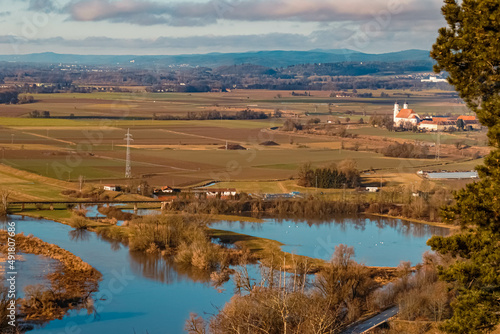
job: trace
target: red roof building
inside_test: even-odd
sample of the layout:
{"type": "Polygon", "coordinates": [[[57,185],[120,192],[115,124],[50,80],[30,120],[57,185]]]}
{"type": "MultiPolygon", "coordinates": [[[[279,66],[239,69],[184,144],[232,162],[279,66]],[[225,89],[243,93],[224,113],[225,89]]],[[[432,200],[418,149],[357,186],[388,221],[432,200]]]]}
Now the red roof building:
{"type": "Polygon", "coordinates": [[[415,113],[413,109],[409,109],[407,104],[405,102],[403,109],[399,110],[399,104],[396,103],[394,107],[394,116],[393,118],[395,127],[396,126],[401,126],[399,125],[409,124],[416,125],[420,122],[420,118],[418,114],[415,113]]]}

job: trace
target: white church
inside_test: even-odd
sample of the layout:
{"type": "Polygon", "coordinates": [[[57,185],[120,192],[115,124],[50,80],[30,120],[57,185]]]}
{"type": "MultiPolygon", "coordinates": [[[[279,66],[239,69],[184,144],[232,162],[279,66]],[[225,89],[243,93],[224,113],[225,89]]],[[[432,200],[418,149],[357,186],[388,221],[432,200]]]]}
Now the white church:
{"type": "Polygon", "coordinates": [[[409,107],[407,103],[404,104],[402,109],[400,109],[400,105],[396,102],[394,106],[394,112],[393,116],[394,126],[396,127],[407,124],[408,125],[418,125],[418,124],[421,120],[418,114],[417,114],[411,109],[409,109],[409,107]]]}

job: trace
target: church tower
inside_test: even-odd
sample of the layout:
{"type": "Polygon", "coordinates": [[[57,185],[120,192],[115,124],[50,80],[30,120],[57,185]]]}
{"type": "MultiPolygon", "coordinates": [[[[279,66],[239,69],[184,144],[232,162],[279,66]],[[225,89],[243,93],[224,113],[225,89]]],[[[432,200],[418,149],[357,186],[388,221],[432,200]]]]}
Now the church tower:
{"type": "Polygon", "coordinates": [[[394,106],[394,110],[393,121],[396,122],[396,117],[398,114],[400,110],[399,109],[399,104],[396,102],[394,106]]]}

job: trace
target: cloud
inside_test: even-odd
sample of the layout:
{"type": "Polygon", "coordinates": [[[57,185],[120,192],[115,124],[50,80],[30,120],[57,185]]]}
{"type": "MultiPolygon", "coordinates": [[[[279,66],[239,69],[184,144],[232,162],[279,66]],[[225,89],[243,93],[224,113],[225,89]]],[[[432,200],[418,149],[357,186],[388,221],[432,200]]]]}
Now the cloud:
{"type": "Polygon", "coordinates": [[[0,12],[0,18],[3,17],[9,16],[11,13],[10,11],[6,11],[4,12],[0,12]]]}
{"type": "Polygon", "coordinates": [[[28,10],[35,11],[43,11],[45,12],[54,11],[56,8],[53,1],[51,0],[29,0],[28,3],[28,10]]]}
{"type": "Polygon", "coordinates": [[[126,22],[139,25],[147,25],[162,24],[182,26],[201,26],[215,23],[220,20],[249,21],[288,21],[311,22],[331,22],[366,21],[378,16],[403,19],[436,18],[440,16],[439,2],[431,0],[371,0],[368,5],[366,0],[311,0],[307,1],[299,0],[210,0],[206,2],[178,2],[166,4],[150,0],[74,0],[64,7],[63,11],[70,15],[71,20],[82,21],[95,21],[126,22]]]}
{"type": "Polygon", "coordinates": [[[30,40],[6,35],[0,37],[0,44],[13,43],[39,45],[50,45],[57,44],[72,47],[79,47],[83,48],[92,47],[133,49],[163,49],[167,50],[174,49],[199,49],[216,46],[221,48],[228,47],[248,47],[255,44],[264,49],[276,47],[278,45],[288,45],[294,48],[302,48],[307,45],[312,46],[308,36],[297,34],[286,34],[273,33],[262,35],[239,35],[225,36],[205,35],[185,37],[161,37],[154,39],[144,39],[138,38],[134,39],[101,37],[88,37],[84,39],[67,39],[60,37],[56,37],[30,40]]]}

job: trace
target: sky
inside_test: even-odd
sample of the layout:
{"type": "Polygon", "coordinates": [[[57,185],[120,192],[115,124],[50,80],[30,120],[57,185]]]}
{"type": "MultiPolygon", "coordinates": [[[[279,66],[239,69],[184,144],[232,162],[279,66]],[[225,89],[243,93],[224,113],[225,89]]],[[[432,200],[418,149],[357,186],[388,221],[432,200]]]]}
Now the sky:
{"type": "Polygon", "coordinates": [[[0,0],[0,54],[23,54],[45,52],[80,54],[124,55],[162,55],[279,50],[347,49],[370,53],[381,53],[412,49],[430,50],[437,36],[438,29],[446,24],[440,13],[442,0],[181,0],[0,0]]]}

